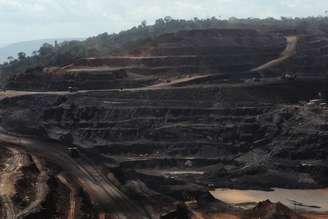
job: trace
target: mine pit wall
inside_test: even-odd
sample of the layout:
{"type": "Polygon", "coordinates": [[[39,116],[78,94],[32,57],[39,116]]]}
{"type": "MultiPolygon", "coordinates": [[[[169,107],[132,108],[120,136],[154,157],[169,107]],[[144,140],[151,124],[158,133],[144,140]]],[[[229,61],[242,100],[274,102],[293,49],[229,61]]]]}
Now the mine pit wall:
{"type": "Polygon", "coordinates": [[[17,75],[17,76],[10,79],[6,85],[6,89],[12,90],[37,91],[67,91],[69,87],[73,87],[79,89],[91,90],[92,89],[118,89],[123,87],[126,88],[144,87],[153,83],[153,79],[146,78],[134,79],[129,78],[125,70],[109,70],[106,72],[102,71],[98,72],[89,72],[84,70],[80,72],[69,72],[57,74],[55,73],[35,72],[17,75]]]}
{"type": "MultiPolygon", "coordinates": [[[[219,63],[222,65],[232,65],[238,62],[244,63],[255,64],[253,65],[264,63],[270,60],[275,57],[279,56],[279,53],[284,49],[275,49],[269,53],[259,54],[255,51],[251,53],[228,55],[223,53],[218,55],[198,56],[189,55],[181,56],[170,56],[148,57],[121,57],[102,58],[92,59],[83,59],[79,60],[74,64],[77,66],[86,66],[90,67],[105,66],[117,67],[140,66],[155,67],[166,66],[197,65],[211,65],[219,63]]],[[[236,53],[238,53],[238,49],[236,49],[236,53]]]]}
{"type": "Polygon", "coordinates": [[[283,49],[278,48],[268,53],[262,53],[260,54],[256,51],[242,55],[226,55],[226,54],[206,56],[178,56],[131,58],[126,57],[122,58],[115,58],[83,59],[76,62],[77,69],[58,74],[51,74],[40,72],[35,72],[26,74],[22,74],[15,77],[11,78],[6,86],[7,89],[26,90],[67,90],[67,86],[75,86],[81,89],[110,89],[123,87],[128,88],[143,87],[153,82],[152,78],[172,76],[178,77],[183,75],[192,74],[209,74],[224,73],[234,75],[238,73],[247,71],[271,60],[277,57],[283,49]],[[98,68],[104,66],[114,67],[119,70],[97,71],[95,70],[88,72],[86,68],[94,67],[98,68]],[[145,76],[152,77],[148,79],[140,79],[138,80],[128,77],[127,72],[138,74],[145,76]]]}
{"type": "Polygon", "coordinates": [[[142,48],[138,50],[134,51],[129,55],[139,57],[165,56],[187,56],[185,55],[194,56],[211,56],[211,55],[232,57],[234,56],[238,57],[239,56],[245,56],[248,54],[252,56],[257,55],[270,56],[274,54],[278,54],[287,47],[285,42],[275,47],[269,47],[271,46],[265,47],[266,46],[260,47],[246,47],[236,46],[232,47],[224,46],[216,46],[215,44],[209,47],[185,46],[186,47],[181,46],[173,47],[158,47],[142,48]]]}
{"type": "MultiPolygon", "coordinates": [[[[138,101],[143,100],[143,104],[148,104],[155,100],[157,104],[164,105],[166,102],[184,105],[190,103],[190,107],[207,102],[212,104],[225,105],[229,106],[234,105],[248,105],[264,103],[275,104],[292,104],[315,98],[318,92],[325,89],[327,81],[324,79],[302,80],[301,79],[294,81],[278,81],[270,83],[258,84],[247,84],[235,86],[224,86],[220,87],[216,86],[204,87],[179,88],[150,90],[137,90],[129,91],[129,90],[122,92],[118,91],[98,92],[96,91],[87,93],[99,100],[114,99],[121,100],[128,105],[134,101],[138,101]]],[[[79,97],[84,98],[82,93],[79,97]]]]}
{"type": "Polygon", "coordinates": [[[1,121],[3,127],[9,131],[36,135],[61,141],[66,145],[75,144],[103,155],[116,156],[127,156],[146,159],[117,163],[122,168],[162,168],[183,167],[188,160],[184,162],[182,158],[191,157],[199,158],[192,163],[196,167],[202,168],[206,173],[205,177],[209,177],[207,167],[226,162],[238,169],[249,162],[241,160],[236,163],[231,163],[236,157],[249,153],[255,146],[266,153],[274,148],[275,152],[270,165],[263,167],[251,166],[247,169],[226,175],[226,170],[222,172],[221,181],[216,176],[212,181],[221,186],[233,185],[238,186],[287,186],[296,185],[300,187],[323,186],[327,181],[324,175],[326,168],[323,164],[320,173],[315,173],[311,170],[295,169],[300,159],[314,159],[323,160],[328,155],[324,146],[327,141],[327,130],[323,129],[317,133],[316,126],[309,126],[299,127],[295,116],[302,120],[308,117],[302,115],[302,110],[284,105],[291,105],[314,98],[319,91],[327,86],[324,80],[309,81],[278,82],[269,84],[259,84],[255,86],[239,86],[195,88],[181,88],[158,90],[91,92],[65,96],[53,95],[39,95],[23,96],[3,99],[0,107],[1,121]],[[291,166],[287,167],[279,163],[280,168],[290,170],[295,177],[286,179],[286,175],[278,176],[272,165],[277,165],[275,158],[296,162],[291,166]],[[316,180],[298,183],[299,174],[304,171],[316,180]],[[254,172],[263,178],[263,184],[259,185],[253,176],[254,172]],[[238,180],[233,183],[228,178],[236,176],[238,180]],[[271,180],[275,177],[282,180],[271,180]],[[250,178],[246,178],[247,174],[251,174],[250,178]]]}
{"type": "MultiPolygon", "coordinates": [[[[167,109],[174,109],[175,103],[177,110],[181,110],[181,116],[185,113],[193,112],[192,108],[200,109],[216,106],[252,106],[256,107],[264,103],[273,104],[277,103],[280,104],[297,103],[300,101],[307,101],[316,97],[317,93],[326,87],[326,81],[320,80],[309,83],[300,81],[288,82],[281,82],[263,85],[234,87],[224,87],[220,88],[216,87],[202,88],[178,88],[166,90],[144,90],[134,91],[90,92],[86,95],[82,94],[62,96],[50,95],[43,95],[25,96],[3,99],[0,109],[5,116],[2,117],[2,124],[7,128],[20,132],[35,133],[39,134],[43,125],[47,126],[47,121],[42,125],[43,120],[53,120],[57,122],[71,123],[74,126],[72,119],[79,121],[81,116],[90,114],[90,118],[94,118],[94,114],[98,114],[95,118],[108,122],[115,118],[130,119],[127,115],[145,116],[149,117],[157,111],[157,117],[163,120],[169,111],[174,111],[167,109]],[[112,105],[111,102],[118,102],[119,104],[112,105]],[[142,109],[145,113],[140,115],[142,109]],[[152,107],[158,105],[157,109],[152,107]],[[183,108],[187,108],[183,113],[183,108]]],[[[206,119],[211,111],[205,109],[203,114],[198,114],[206,119]]],[[[85,128],[88,128],[89,124],[85,124],[85,128]]],[[[104,128],[106,128],[106,123],[103,124],[104,128]]],[[[42,133],[47,133],[45,129],[42,133]]]]}
{"type": "Polygon", "coordinates": [[[207,30],[199,30],[183,31],[171,34],[165,34],[152,41],[151,44],[152,44],[159,48],[169,48],[190,47],[195,46],[199,47],[222,46],[227,46],[232,47],[236,46],[245,47],[261,47],[259,46],[276,47],[285,44],[283,35],[279,34],[272,33],[264,34],[266,33],[261,33],[255,30],[235,29],[221,29],[209,29],[207,30]]]}
{"type": "Polygon", "coordinates": [[[252,30],[211,30],[182,31],[174,34],[168,34],[158,38],[148,44],[153,45],[149,48],[142,48],[123,57],[95,58],[84,59],[78,60],[69,67],[59,68],[49,68],[53,73],[44,72],[38,68],[17,76],[11,78],[6,85],[6,89],[19,90],[32,90],[36,91],[55,90],[65,91],[70,86],[74,86],[82,90],[97,89],[137,88],[144,87],[154,84],[158,78],[180,77],[195,74],[216,74],[221,73],[235,75],[249,70],[278,57],[286,46],[286,40],[282,35],[276,34],[265,34],[252,30]],[[141,79],[130,78],[128,73],[137,74],[148,77],[141,79]],[[111,68],[115,68],[115,70],[100,70],[105,66],[111,68]],[[134,56],[139,54],[139,58],[134,56]]]}
{"type": "Polygon", "coordinates": [[[149,86],[154,84],[158,78],[165,78],[186,76],[196,74],[216,74],[222,72],[226,72],[227,78],[238,78],[244,71],[252,68],[255,64],[250,64],[237,62],[233,65],[220,65],[216,64],[210,65],[188,65],[156,67],[157,68],[145,67],[141,66],[141,67],[132,66],[124,69],[124,71],[145,76],[145,78],[135,79],[127,77],[125,78],[113,77],[109,74],[103,73],[99,74],[82,72],[72,73],[57,76],[44,74],[40,74],[39,79],[30,78],[32,75],[21,75],[14,79],[10,80],[6,86],[6,89],[13,90],[50,91],[67,91],[68,87],[72,86],[82,90],[112,89],[129,88],[137,88],[149,86]]]}
{"type": "MultiPolygon", "coordinates": [[[[115,142],[134,141],[138,142],[141,139],[150,141],[150,145],[161,141],[165,146],[174,145],[179,146],[177,139],[179,139],[181,147],[185,146],[191,150],[197,150],[201,144],[208,141],[208,138],[217,139],[216,134],[228,129],[217,124],[224,116],[239,117],[240,121],[242,116],[252,116],[257,115],[257,111],[262,112],[261,109],[252,108],[248,109],[219,109],[215,110],[204,108],[195,109],[162,107],[152,108],[137,107],[106,109],[95,109],[91,108],[84,108],[64,110],[55,108],[45,112],[45,116],[41,119],[45,122],[45,125],[50,127],[60,122],[65,131],[65,127],[69,129],[73,128],[77,138],[85,142],[86,145],[97,144],[106,144],[106,141],[115,142]],[[178,126],[183,122],[192,123],[185,126],[178,126]],[[192,124],[194,123],[200,123],[199,127],[192,124]],[[203,123],[207,123],[212,120],[211,124],[204,125],[203,123]],[[80,121],[76,123],[73,118],[80,121]],[[164,124],[167,124],[167,129],[164,124]]],[[[241,121],[239,128],[240,133],[248,129],[254,131],[259,128],[257,125],[250,125],[249,123],[241,121]]],[[[149,151],[160,150],[159,145],[155,146],[149,151]]]]}

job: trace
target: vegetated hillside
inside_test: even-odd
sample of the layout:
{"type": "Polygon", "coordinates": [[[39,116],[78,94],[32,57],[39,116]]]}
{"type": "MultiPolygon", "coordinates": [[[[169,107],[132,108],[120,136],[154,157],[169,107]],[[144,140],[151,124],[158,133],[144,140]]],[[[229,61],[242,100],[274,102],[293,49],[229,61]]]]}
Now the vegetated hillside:
{"type": "Polygon", "coordinates": [[[57,66],[71,64],[75,59],[86,57],[97,57],[106,56],[114,54],[123,54],[134,49],[139,47],[144,42],[166,33],[170,33],[185,30],[219,28],[235,28],[258,29],[262,31],[276,31],[294,33],[318,33],[327,32],[328,19],[324,17],[294,18],[296,19],[283,18],[278,20],[273,18],[261,19],[250,18],[244,19],[231,18],[227,20],[219,20],[214,17],[209,19],[177,20],[167,17],[166,18],[157,20],[154,25],[147,25],[144,21],[141,25],[132,28],[126,31],[123,31],[117,34],[109,34],[105,33],[88,39],[82,42],[66,42],[61,44],[57,47],[47,44],[40,48],[37,55],[29,57],[22,57],[7,65],[2,66],[2,71],[8,73],[19,73],[23,72],[28,68],[38,66],[57,66]]]}
{"type": "Polygon", "coordinates": [[[57,40],[57,43],[61,43],[65,41],[80,40],[84,40],[81,38],[61,38],[57,39],[46,39],[29,41],[14,43],[0,48],[0,63],[3,63],[7,61],[11,61],[13,60],[8,60],[8,58],[15,59],[20,52],[24,53],[28,56],[32,56],[34,51],[39,51],[40,47],[47,43],[48,44],[54,44],[57,40]]]}

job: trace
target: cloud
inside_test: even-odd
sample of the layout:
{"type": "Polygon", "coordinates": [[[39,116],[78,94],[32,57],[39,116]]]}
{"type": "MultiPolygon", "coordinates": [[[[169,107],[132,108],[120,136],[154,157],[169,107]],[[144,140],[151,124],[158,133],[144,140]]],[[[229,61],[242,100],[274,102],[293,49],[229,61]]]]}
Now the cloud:
{"type": "Polygon", "coordinates": [[[323,15],[325,10],[328,10],[328,1],[324,0],[255,0],[165,0],[126,0],[122,1],[114,0],[0,0],[0,29],[5,30],[0,36],[0,44],[3,42],[26,40],[38,38],[88,36],[103,32],[116,32],[138,24],[143,20],[147,20],[150,24],[158,18],[169,15],[175,18],[184,18],[189,19],[195,17],[205,18],[213,16],[227,18],[232,16],[239,17],[255,17],[306,16],[323,15]]]}

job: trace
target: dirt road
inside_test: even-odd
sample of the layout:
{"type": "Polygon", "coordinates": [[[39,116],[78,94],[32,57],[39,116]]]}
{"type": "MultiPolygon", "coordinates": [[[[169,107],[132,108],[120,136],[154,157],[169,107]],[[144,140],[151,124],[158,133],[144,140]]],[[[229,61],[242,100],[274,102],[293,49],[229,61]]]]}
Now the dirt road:
{"type": "Polygon", "coordinates": [[[3,146],[7,148],[11,152],[11,156],[9,156],[5,163],[5,167],[0,173],[0,196],[4,204],[4,208],[6,212],[6,218],[15,218],[23,218],[28,215],[33,211],[37,211],[41,206],[41,204],[45,199],[48,193],[48,185],[47,187],[48,174],[39,160],[35,157],[30,158],[28,154],[23,151],[11,147],[3,146]],[[16,194],[16,185],[18,180],[22,178],[24,174],[23,169],[31,166],[34,165],[38,168],[39,172],[36,185],[36,189],[35,193],[36,195],[35,200],[23,209],[17,208],[14,203],[13,200],[16,194]]]}
{"type": "Polygon", "coordinates": [[[20,168],[25,165],[27,158],[26,160],[25,154],[20,153],[19,151],[12,148],[8,149],[11,151],[12,156],[9,157],[6,162],[6,166],[4,170],[1,172],[0,177],[0,196],[3,201],[5,210],[6,211],[6,215],[8,219],[16,219],[17,217],[16,210],[12,201],[12,197],[14,196],[16,192],[15,186],[16,181],[20,174],[20,168]]]}
{"type": "Polygon", "coordinates": [[[66,153],[64,146],[55,142],[45,141],[28,137],[17,136],[6,132],[4,130],[0,130],[0,143],[9,144],[13,144],[23,148],[29,152],[54,163],[61,167],[67,176],[68,176],[82,187],[90,196],[95,206],[108,213],[112,217],[126,219],[132,218],[137,219],[150,218],[146,212],[132,201],[108,178],[101,173],[96,166],[89,161],[83,158],[73,159],[66,153]]]}
{"type": "Polygon", "coordinates": [[[280,57],[262,65],[254,69],[251,70],[253,71],[261,71],[275,66],[281,63],[296,54],[297,42],[298,44],[299,37],[295,36],[288,36],[286,37],[287,41],[287,45],[284,51],[282,52],[280,57]]]}
{"type": "Polygon", "coordinates": [[[23,218],[28,215],[35,210],[36,210],[41,207],[43,201],[45,200],[48,193],[48,187],[47,183],[48,179],[48,175],[47,171],[41,163],[41,162],[37,157],[33,156],[32,155],[32,159],[39,172],[39,174],[36,185],[36,196],[34,201],[28,206],[23,210],[17,214],[17,218],[23,218]]]}
{"type": "Polygon", "coordinates": [[[70,204],[69,208],[68,217],[67,219],[75,219],[76,217],[76,206],[78,201],[77,194],[77,190],[74,186],[70,184],[67,178],[62,174],[61,174],[57,176],[57,179],[70,190],[70,198],[69,202],[70,204]]]}
{"type": "Polygon", "coordinates": [[[165,87],[176,86],[180,84],[183,84],[189,82],[195,81],[201,79],[205,79],[211,76],[209,75],[193,75],[195,76],[180,78],[176,79],[166,82],[164,82],[147,87],[150,88],[161,88],[165,87]]]}

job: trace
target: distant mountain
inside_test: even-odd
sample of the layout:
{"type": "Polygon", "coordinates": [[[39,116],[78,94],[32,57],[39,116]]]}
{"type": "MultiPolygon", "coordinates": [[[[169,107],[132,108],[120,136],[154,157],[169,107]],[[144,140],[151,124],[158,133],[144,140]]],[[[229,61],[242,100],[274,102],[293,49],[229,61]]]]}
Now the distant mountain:
{"type": "Polygon", "coordinates": [[[66,41],[77,40],[83,40],[83,38],[62,38],[58,39],[46,39],[20,42],[8,45],[4,47],[0,48],[0,64],[6,61],[9,56],[16,58],[19,52],[23,52],[27,54],[27,55],[31,55],[33,51],[35,51],[39,49],[44,43],[48,43],[52,44],[56,41],[59,43],[66,41]]]}

